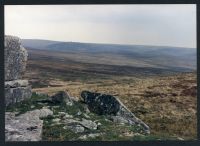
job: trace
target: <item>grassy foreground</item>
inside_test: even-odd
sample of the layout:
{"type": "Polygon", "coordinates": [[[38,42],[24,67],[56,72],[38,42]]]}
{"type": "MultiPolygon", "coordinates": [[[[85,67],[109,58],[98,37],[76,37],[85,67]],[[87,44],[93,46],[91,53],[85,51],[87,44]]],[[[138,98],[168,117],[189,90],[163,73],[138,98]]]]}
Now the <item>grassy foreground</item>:
{"type": "Polygon", "coordinates": [[[17,104],[16,105],[7,107],[6,111],[13,112],[17,112],[17,115],[22,114],[28,111],[36,109],[40,109],[44,107],[47,107],[53,111],[54,115],[42,119],[44,124],[43,127],[42,140],[45,141],[73,141],[73,140],[77,141],[81,140],[92,141],[121,141],[142,140],[140,141],[149,140],[178,140],[181,138],[174,136],[165,134],[159,135],[153,134],[147,135],[143,133],[142,129],[136,126],[123,125],[114,123],[112,121],[108,120],[106,116],[102,115],[102,116],[97,115],[93,113],[88,113],[86,117],[85,114],[77,115],[78,112],[81,111],[84,113],[84,104],[80,102],[75,102],[75,106],[68,106],[64,104],[55,105],[51,104],[43,104],[36,102],[35,101],[39,99],[43,99],[47,97],[39,95],[33,93],[32,97],[28,100],[17,104]],[[87,129],[82,133],[75,133],[72,131],[68,129],[64,129],[65,124],[62,123],[62,118],[59,114],[60,112],[64,112],[70,114],[68,115],[73,115],[73,119],[77,119],[79,120],[83,118],[84,118],[101,123],[97,130],[91,130],[87,129]],[[101,134],[98,136],[92,137],[88,137],[84,139],[80,139],[85,135],[89,135],[87,134],[101,134]],[[60,119],[60,122],[55,122],[55,119],[60,119]]]}

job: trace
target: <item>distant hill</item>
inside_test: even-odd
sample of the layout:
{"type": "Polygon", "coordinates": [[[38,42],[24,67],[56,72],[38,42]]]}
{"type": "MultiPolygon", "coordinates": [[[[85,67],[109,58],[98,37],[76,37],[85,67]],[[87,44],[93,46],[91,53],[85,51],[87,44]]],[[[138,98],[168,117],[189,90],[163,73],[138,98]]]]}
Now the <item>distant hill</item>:
{"type": "Polygon", "coordinates": [[[155,46],[133,45],[129,45],[107,44],[85,43],[75,42],[63,42],[46,40],[28,39],[23,39],[22,44],[28,49],[37,50],[35,49],[41,50],[63,52],[63,56],[61,52],[59,55],[62,59],[62,57],[67,57],[73,60],[89,63],[105,64],[112,65],[128,66],[137,67],[146,67],[163,68],[175,70],[180,71],[191,71],[196,70],[196,48],[171,47],[165,46],[155,46]]]}

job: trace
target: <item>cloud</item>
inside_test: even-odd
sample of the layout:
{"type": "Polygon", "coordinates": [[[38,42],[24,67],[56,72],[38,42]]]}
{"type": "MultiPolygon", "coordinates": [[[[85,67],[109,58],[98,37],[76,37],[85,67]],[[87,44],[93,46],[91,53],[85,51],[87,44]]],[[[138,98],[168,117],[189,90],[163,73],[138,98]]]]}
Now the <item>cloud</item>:
{"type": "Polygon", "coordinates": [[[5,33],[8,34],[16,35],[22,38],[28,38],[47,39],[65,41],[90,42],[103,43],[131,44],[152,45],[180,46],[185,47],[196,47],[196,5],[188,4],[160,5],[155,5],[28,5],[9,5],[5,6],[5,33]]]}

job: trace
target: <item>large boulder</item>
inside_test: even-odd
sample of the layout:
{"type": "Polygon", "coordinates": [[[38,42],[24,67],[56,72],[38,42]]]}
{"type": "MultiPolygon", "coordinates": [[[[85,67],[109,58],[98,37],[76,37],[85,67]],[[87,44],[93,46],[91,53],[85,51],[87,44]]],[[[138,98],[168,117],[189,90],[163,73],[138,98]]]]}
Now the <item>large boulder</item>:
{"type": "Polygon", "coordinates": [[[27,59],[28,54],[25,48],[21,45],[21,41],[18,37],[10,36],[5,36],[5,44],[4,42],[5,48],[4,52],[5,70],[5,80],[8,81],[19,79],[21,79],[24,72],[25,72],[27,59]]]}
{"type": "Polygon", "coordinates": [[[82,91],[81,96],[86,104],[87,104],[90,111],[96,113],[96,114],[105,115],[109,116],[113,121],[114,122],[122,123],[127,124],[134,125],[138,125],[142,127],[146,133],[150,133],[149,128],[149,126],[147,125],[133,114],[119,99],[111,95],[108,95],[99,93],[95,93],[87,91],[82,91]]]}
{"type": "Polygon", "coordinates": [[[116,98],[110,95],[107,95],[98,93],[94,93],[87,91],[83,91],[81,94],[81,96],[83,99],[85,103],[87,103],[89,110],[100,115],[108,115],[106,114],[110,115],[113,114],[111,115],[116,115],[117,113],[120,109],[120,104],[116,98]]]}

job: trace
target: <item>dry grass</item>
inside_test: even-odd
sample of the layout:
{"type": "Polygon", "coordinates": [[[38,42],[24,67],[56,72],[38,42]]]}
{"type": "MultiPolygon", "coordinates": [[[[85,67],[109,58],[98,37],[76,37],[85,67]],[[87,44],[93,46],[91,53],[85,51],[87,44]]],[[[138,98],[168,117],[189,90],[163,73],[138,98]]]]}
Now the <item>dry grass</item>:
{"type": "Polygon", "coordinates": [[[177,136],[186,139],[195,139],[197,136],[197,119],[196,112],[197,106],[196,83],[196,79],[195,74],[191,73],[180,74],[180,75],[164,77],[157,77],[146,79],[138,79],[130,77],[122,78],[119,77],[111,80],[97,81],[84,83],[80,82],[66,82],[58,79],[54,79],[49,81],[49,87],[45,88],[36,88],[32,90],[34,91],[44,93],[51,95],[55,93],[60,90],[68,91],[70,95],[76,97],[80,99],[80,95],[81,91],[86,90],[114,95],[120,99],[129,109],[150,126],[152,134],[161,135],[165,134],[173,136],[177,136]]]}
{"type": "Polygon", "coordinates": [[[146,68],[142,68],[142,69],[109,65],[79,62],[75,59],[71,59],[58,54],[46,54],[46,55],[38,53],[36,55],[30,54],[26,73],[24,77],[29,80],[33,87],[33,91],[44,93],[51,95],[61,90],[66,91],[72,96],[80,99],[80,93],[84,90],[88,90],[113,95],[119,98],[129,109],[150,126],[152,134],[158,135],[164,135],[177,136],[186,139],[197,139],[197,82],[195,73],[182,73],[175,75],[170,75],[166,70],[146,68]],[[164,77],[159,77],[160,74],[164,77]]]}

